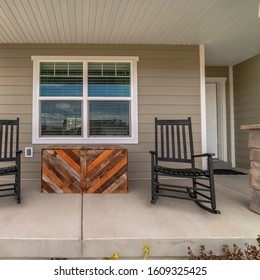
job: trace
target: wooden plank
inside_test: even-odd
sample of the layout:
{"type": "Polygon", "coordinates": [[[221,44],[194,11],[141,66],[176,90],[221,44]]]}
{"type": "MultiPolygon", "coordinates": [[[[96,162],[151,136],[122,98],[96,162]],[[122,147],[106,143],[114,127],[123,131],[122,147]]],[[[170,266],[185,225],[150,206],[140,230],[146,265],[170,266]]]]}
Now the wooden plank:
{"type": "MultiPolygon", "coordinates": [[[[93,180],[89,180],[89,176],[87,173],[87,188],[86,192],[89,193],[103,193],[112,183],[113,182],[117,181],[118,178],[127,173],[127,157],[124,157],[117,161],[115,165],[111,163],[107,169],[104,172],[95,174],[95,176],[93,176],[93,180]]],[[[121,188],[121,185],[117,187],[121,188]]],[[[127,189],[125,189],[125,192],[127,192],[127,189]]]]}
{"type": "Polygon", "coordinates": [[[111,165],[116,164],[116,162],[117,160],[118,162],[120,154],[119,156],[120,151],[116,150],[103,150],[89,165],[89,162],[87,162],[87,176],[89,180],[92,180],[100,174],[104,173],[108,170],[109,170],[111,165]]]}
{"type": "Polygon", "coordinates": [[[127,189],[128,180],[128,176],[125,171],[122,176],[118,178],[115,182],[111,183],[108,187],[103,190],[103,193],[126,193],[128,188],[127,189]]]}
{"type": "Polygon", "coordinates": [[[108,149],[98,150],[96,158],[92,158],[92,162],[87,163],[87,189],[83,192],[90,193],[98,193],[109,192],[109,189],[113,190],[112,192],[116,192],[115,190],[118,189],[118,192],[127,192],[127,184],[125,184],[125,181],[119,179],[122,175],[126,175],[127,178],[128,159],[127,150],[125,149],[118,149],[106,150],[108,149]]]}
{"type": "Polygon", "coordinates": [[[63,160],[67,162],[69,166],[75,170],[75,171],[79,173],[81,172],[80,161],[80,150],[74,149],[59,149],[55,150],[58,156],[60,156],[63,160]]]}
{"type": "Polygon", "coordinates": [[[87,167],[87,150],[85,149],[80,149],[80,162],[81,170],[80,174],[81,188],[81,193],[83,193],[83,189],[84,191],[87,187],[87,177],[86,173],[87,167]]]}
{"type": "MultiPolygon", "coordinates": [[[[55,150],[47,149],[43,149],[42,156],[42,192],[47,191],[45,192],[50,192],[50,189],[52,189],[52,192],[69,193],[81,193],[80,174],[79,170],[73,168],[77,165],[72,159],[68,163],[68,157],[65,152],[65,160],[61,155],[60,150],[55,150]]],[[[79,161],[75,156],[74,160],[79,161]]],[[[74,155],[78,152],[75,152],[74,155]]]]}

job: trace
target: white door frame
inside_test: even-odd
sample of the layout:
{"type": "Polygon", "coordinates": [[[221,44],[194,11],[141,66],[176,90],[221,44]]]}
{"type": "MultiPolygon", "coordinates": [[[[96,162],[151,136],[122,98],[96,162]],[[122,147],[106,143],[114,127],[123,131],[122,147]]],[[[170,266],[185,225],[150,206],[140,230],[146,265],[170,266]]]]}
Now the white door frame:
{"type": "Polygon", "coordinates": [[[227,128],[226,107],[226,88],[225,84],[227,79],[223,77],[207,77],[206,79],[206,83],[216,83],[217,89],[217,105],[218,103],[217,109],[218,115],[218,119],[219,149],[219,159],[225,161],[227,161],[227,128]]]}

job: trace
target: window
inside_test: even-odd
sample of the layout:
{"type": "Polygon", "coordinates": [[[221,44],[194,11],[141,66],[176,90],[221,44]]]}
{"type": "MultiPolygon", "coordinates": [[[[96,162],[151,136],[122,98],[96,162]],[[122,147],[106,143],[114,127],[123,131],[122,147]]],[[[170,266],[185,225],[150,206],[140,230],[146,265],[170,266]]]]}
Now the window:
{"type": "Polygon", "coordinates": [[[137,57],[71,57],[67,58],[59,57],[32,57],[34,64],[33,101],[33,143],[46,144],[57,143],[64,144],[68,143],[75,144],[125,144],[138,142],[137,82],[137,57]]]}
{"type": "Polygon", "coordinates": [[[83,79],[83,62],[77,62],[72,63],[68,62],[40,62],[40,68],[39,99],[39,112],[40,137],[51,136],[58,137],[66,135],[77,136],[81,136],[82,116],[83,79]],[[76,97],[80,97],[78,101],[76,97]]]}

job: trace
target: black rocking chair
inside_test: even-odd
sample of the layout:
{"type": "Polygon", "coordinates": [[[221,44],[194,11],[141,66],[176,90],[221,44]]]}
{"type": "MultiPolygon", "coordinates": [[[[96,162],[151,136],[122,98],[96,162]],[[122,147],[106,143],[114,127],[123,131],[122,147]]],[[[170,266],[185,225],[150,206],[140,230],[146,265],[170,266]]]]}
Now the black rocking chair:
{"type": "Polygon", "coordinates": [[[8,177],[4,183],[3,180],[0,184],[0,197],[15,196],[17,203],[21,203],[20,179],[21,159],[21,155],[22,151],[19,148],[19,117],[15,120],[0,120],[0,162],[1,166],[0,167],[0,176],[8,176],[8,177]]]}
{"type": "Polygon", "coordinates": [[[220,214],[220,210],[216,210],[216,204],[214,180],[212,153],[207,153],[199,155],[194,155],[194,154],[191,118],[180,120],[159,120],[155,117],[155,151],[150,151],[151,155],[151,203],[155,204],[159,196],[171,197],[179,199],[190,200],[194,202],[203,209],[215,214],[220,214]],[[191,179],[191,186],[177,185],[172,184],[173,180],[163,180],[163,179],[179,178],[191,179]],[[195,158],[199,157],[207,157],[207,169],[205,170],[195,167],[195,158]],[[177,164],[185,168],[175,168],[177,164]]]}

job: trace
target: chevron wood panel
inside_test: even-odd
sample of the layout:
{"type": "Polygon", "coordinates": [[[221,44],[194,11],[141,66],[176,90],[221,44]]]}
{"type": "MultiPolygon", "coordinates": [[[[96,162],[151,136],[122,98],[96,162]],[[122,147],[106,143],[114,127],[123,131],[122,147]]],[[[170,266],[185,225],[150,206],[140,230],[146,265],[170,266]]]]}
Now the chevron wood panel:
{"type": "Polygon", "coordinates": [[[91,149],[86,150],[86,185],[83,191],[85,193],[128,193],[127,180],[127,172],[128,158],[127,149],[122,148],[104,149],[96,148],[98,149],[89,150],[91,149]]]}
{"type": "Polygon", "coordinates": [[[102,147],[82,146],[77,147],[64,147],[44,148],[42,151],[42,175],[41,186],[42,192],[65,193],[128,193],[128,178],[127,174],[128,162],[128,156],[127,149],[116,146],[114,147],[106,146],[102,147]]]}
{"type": "Polygon", "coordinates": [[[76,149],[53,149],[42,149],[42,169],[41,188],[42,192],[57,193],[81,193],[81,179],[80,175],[81,171],[80,162],[80,150],[76,149]]]}

